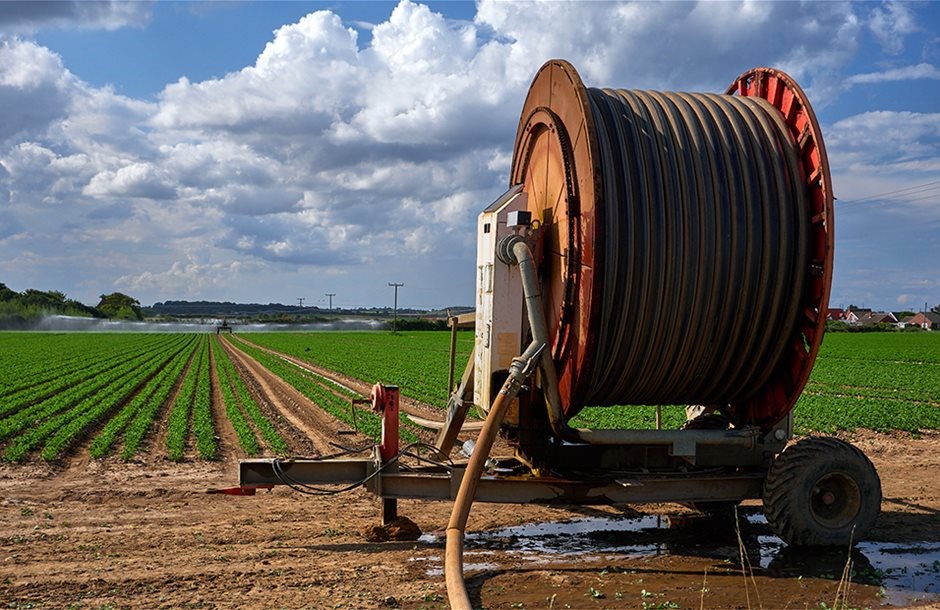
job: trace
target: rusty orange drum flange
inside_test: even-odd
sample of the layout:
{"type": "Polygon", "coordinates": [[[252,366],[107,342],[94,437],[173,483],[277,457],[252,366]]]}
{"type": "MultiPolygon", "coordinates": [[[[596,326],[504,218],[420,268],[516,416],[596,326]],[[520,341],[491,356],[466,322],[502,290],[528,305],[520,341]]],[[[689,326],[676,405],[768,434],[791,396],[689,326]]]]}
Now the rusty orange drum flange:
{"type": "Polygon", "coordinates": [[[580,408],[585,391],[583,384],[592,363],[593,328],[590,321],[598,314],[594,279],[598,276],[595,254],[600,248],[602,218],[598,217],[602,209],[595,200],[602,192],[593,124],[586,90],[576,70],[565,60],[551,60],[539,70],[529,90],[518,128],[510,179],[511,184],[523,184],[528,197],[528,207],[544,228],[542,243],[536,255],[543,277],[543,289],[549,334],[553,339],[552,352],[558,372],[560,392],[564,410],[580,408]]]}
{"type": "Polygon", "coordinates": [[[834,213],[830,169],[818,121],[803,90],[788,74],[771,68],[756,68],[742,74],[731,84],[726,93],[732,95],[761,97],[778,109],[798,150],[811,221],[810,245],[812,253],[811,270],[805,290],[800,324],[788,351],[764,388],[743,404],[733,406],[738,422],[759,425],[766,429],[779,421],[792,410],[808,380],[821,344],[825,327],[833,270],[834,236],[834,213]]]}

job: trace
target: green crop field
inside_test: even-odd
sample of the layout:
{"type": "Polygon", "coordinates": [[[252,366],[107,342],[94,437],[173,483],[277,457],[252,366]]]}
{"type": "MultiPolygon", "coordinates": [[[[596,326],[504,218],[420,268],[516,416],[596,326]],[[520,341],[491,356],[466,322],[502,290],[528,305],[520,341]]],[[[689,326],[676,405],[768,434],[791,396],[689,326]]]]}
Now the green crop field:
{"type": "MultiPolygon", "coordinates": [[[[241,452],[248,455],[288,453],[278,417],[274,422],[260,408],[217,338],[190,334],[0,333],[0,459],[16,462],[37,457],[51,462],[82,446],[95,458],[116,455],[130,460],[144,452],[161,454],[172,460],[218,457],[221,420],[233,429],[241,452]],[[222,401],[213,412],[213,389],[222,401]]],[[[940,333],[840,333],[827,336],[808,385],[794,412],[797,433],[857,429],[917,431],[940,429],[940,333]]],[[[446,403],[450,333],[446,332],[308,332],[304,333],[256,333],[245,335],[250,344],[235,337],[235,345],[334,416],[350,422],[349,393],[251,344],[256,344],[371,383],[377,381],[399,385],[404,395],[443,408],[446,403]]],[[[653,406],[586,408],[573,423],[588,427],[653,427],[653,406]]],[[[461,372],[473,346],[473,333],[458,334],[457,374],[461,372]]],[[[680,406],[663,407],[665,427],[679,427],[684,417],[680,406]]],[[[374,438],[378,433],[378,417],[362,412],[356,424],[374,438]]],[[[405,419],[402,436],[414,440],[415,429],[405,419]]]]}
{"type": "Polygon", "coordinates": [[[883,431],[895,429],[913,432],[925,429],[940,429],[940,332],[924,333],[834,333],[826,336],[810,380],[797,406],[795,421],[799,431],[815,430],[829,432],[839,429],[866,428],[883,431]]]}
{"type": "Polygon", "coordinates": [[[266,446],[272,454],[289,454],[285,441],[255,403],[215,338],[193,334],[80,333],[62,334],[32,333],[0,333],[0,361],[4,364],[0,382],[0,456],[4,461],[21,462],[33,456],[52,462],[84,442],[91,456],[98,459],[113,454],[130,461],[147,448],[177,462],[185,458],[189,446],[191,455],[206,459],[217,458],[220,421],[212,414],[212,365],[216,370],[225,413],[245,455],[258,455],[266,446]],[[166,421],[164,447],[154,447],[161,422],[166,421]]]}
{"type": "MultiPolygon", "coordinates": [[[[798,433],[827,432],[844,429],[900,430],[914,432],[927,429],[940,429],[940,333],[834,333],[826,336],[809,383],[795,410],[795,426],[798,433]]],[[[450,332],[408,332],[395,335],[377,332],[337,333],[259,333],[247,335],[251,341],[359,379],[398,384],[406,395],[443,408],[446,400],[450,332]]],[[[586,408],[573,422],[578,426],[652,428],[655,423],[655,408],[648,406],[586,408]]],[[[461,372],[473,345],[473,333],[458,333],[457,375],[461,372]]],[[[663,410],[664,426],[679,427],[685,419],[682,406],[665,406],[663,410]]]]}
{"type": "MultiPolygon", "coordinates": [[[[398,385],[404,395],[441,407],[446,406],[449,363],[450,331],[420,331],[395,334],[372,332],[255,333],[246,335],[247,339],[255,343],[367,382],[379,382],[398,385]]],[[[456,375],[459,379],[473,347],[474,336],[471,332],[458,332],[456,375]]]]}

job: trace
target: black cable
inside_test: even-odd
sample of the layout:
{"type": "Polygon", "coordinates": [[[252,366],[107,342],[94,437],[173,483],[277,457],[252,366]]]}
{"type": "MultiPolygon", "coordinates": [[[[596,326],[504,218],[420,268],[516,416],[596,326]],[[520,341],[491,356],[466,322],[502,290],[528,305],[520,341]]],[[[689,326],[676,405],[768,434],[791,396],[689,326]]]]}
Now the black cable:
{"type": "MultiPolygon", "coordinates": [[[[284,464],[291,462],[292,458],[275,458],[272,462],[272,470],[279,481],[294,490],[302,494],[319,496],[334,495],[350,491],[364,485],[376,477],[392,465],[400,463],[402,457],[405,456],[451,471],[455,464],[447,457],[448,464],[411,452],[411,449],[422,448],[437,451],[434,447],[425,443],[417,442],[405,446],[396,455],[386,462],[382,463],[377,469],[361,480],[336,488],[326,488],[299,481],[291,477],[284,469],[284,464]]],[[[324,461],[374,448],[377,445],[371,445],[360,448],[352,448],[339,453],[312,458],[311,461],[324,461]]]]}
{"type": "Polygon", "coordinates": [[[279,458],[272,461],[272,469],[276,477],[283,483],[294,490],[307,495],[315,495],[320,496],[337,494],[347,492],[364,485],[377,476],[383,471],[398,461],[399,457],[397,455],[388,461],[382,464],[374,471],[361,480],[344,486],[339,488],[325,488],[310,484],[301,482],[292,478],[283,470],[282,466],[283,460],[279,458]]]}

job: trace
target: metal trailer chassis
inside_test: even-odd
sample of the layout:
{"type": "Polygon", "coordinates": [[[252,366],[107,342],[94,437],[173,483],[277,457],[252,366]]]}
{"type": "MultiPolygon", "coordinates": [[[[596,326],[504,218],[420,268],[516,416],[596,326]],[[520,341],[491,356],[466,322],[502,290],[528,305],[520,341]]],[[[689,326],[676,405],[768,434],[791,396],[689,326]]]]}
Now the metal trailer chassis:
{"type": "MultiPolygon", "coordinates": [[[[580,465],[565,477],[561,468],[552,468],[552,474],[540,474],[514,458],[491,461],[492,468],[480,479],[475,496],[476,502],[600,505],[657,502],[675,502],[704,506],[734,505],[744,499],[760,498],[769,465],[789,439],[786,419],[784,425],[763,436],[756,430],[634,430],[635,443],[603,446],[557,443],[548,448],[551,463],[580,465]],[[597,469],[587,470],[585,464],[597,464],[597,469]]],[[[370,457],[258,459],[240,461],[240,486],[229,493],[251,494],[256,489],[285,484],[303,490],[307,486],[362,484],[382,500],[382,521],[386,525],[397,517],[397,499],[455,500],[466,466],[464,461],[445,466],[423,465],[407,468],[399,462],[399,392],[396,386],[375,386],[371,406],[382,415],[382,443],[372,449],[370,457]]]]}
{"type": "Polygon", "coordinates": [[[420,460],[418,466],[405,465],[399,445],[399,388],[376,384],[371,396],[371,408],[382,415],[382,442],[369,458],[248,460],[240,464],[240,484],[230,493],[253,493],[257,487],[285,484],[305,492],[308,487],[327,484],[364,485],[383,499],[383,523],[396,519],[398,498],[455,499],[462,508],[468,501],[590,505],[671,501],[688,504],[706,511],[725,508],[751,498],[761,498],[769,525],[785,542],[807,545],[842,545],[856,541],[872,527],[880,511],[881,485],[873,465],[860,450],[838,439],[810,437],[787,447],[792,434],[791,413],[764,433],[757,425],[729,429],[727,423],[692,420],[681,430],[571,429],[560,410],[557,376],[545,346],[549,344],[532,252],[521,235],[510,235],[498,247],[508,263],[519,266],[532,343],[509,364],[507,377],[489,407],[477,451],[466,464],[446,463],[473,401],[476,356],[471,358],[455,391],[450,396],[447,414],[428,457],[409,452],[420,460]],[[507,440],[515,446],[514,460],[483,466],[506,412],[514,411],[507,440]],[[525,385],[538,370],[540,393],[525,385]],[[464,482],[465,467],[475,473],[464,482]]]}
{"type": "MultiPolygon", "coordinates": [[[[849,443],[833,438],[809,437],[789,446],[792,420],[790,415],[765,435],[756,429],[617,430],[621,444],[597,445],[575,444],[554,440],[539,449],[540,467],[532,463],[518,446],[516,457],[490,460],[476,485],[473,501],[484,502],[560,505],[599,505],[677,502],[710,513],[724,513],[744,499],[761,499],[770,528],[789,544],[813,546],[851,545],[864,537],[880,513],[881,487],[877,472],[864,454],[849,443]]],[[[382,442],[366,457],[256,459],[240,461],[239,486],[221,492],[237,495],[254,495],[256,490],[284,484],[303,492],[361,485],[382,499],[381,518],[384,526],[398,518],[398,499],[456,500],[468,462],[445,462],[464,418],[451,416],[438,432],[438,439],[427,458],[411,466],[400,459],[413,448],[399,446],[399,388],[377,384],[372,393],[371,407],[382,415],[382,442]]]]}

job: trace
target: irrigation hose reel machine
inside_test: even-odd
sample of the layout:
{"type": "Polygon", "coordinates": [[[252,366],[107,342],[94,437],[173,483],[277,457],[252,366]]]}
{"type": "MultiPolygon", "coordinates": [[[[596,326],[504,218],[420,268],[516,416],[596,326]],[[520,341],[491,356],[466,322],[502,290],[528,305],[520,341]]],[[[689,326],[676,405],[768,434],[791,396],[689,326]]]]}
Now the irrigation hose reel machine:
{"type": "Polygon", "coordinates": [[[516,135],[509,189],[479,216],[474,351],[458,383],[452,383],[447,413],[429,457],[405,468],[397,437],[397,388],[377,389],[371,403],[384,414],[382,445],[369,457],[243,461],[240,474],[242,487],[288,483],[293,486],[363,483],[383,499],[383,519],[395,518],[397,498],[455,499],[448,531],[448,590],[459,589],[463,530],[471,502],[603,504],[676,501],[708,511],[733,506],[745,499],[762,499],[769,526],[789,544],[843,546],[866,535],[880,511],[881,484],[871,462],[857,448],[839,439],[810,437],[792,444],[792,411],[809,377],[823,336],[832,274],[834,196],[821,131],[805,94],[786,73],[761,67],[740,75],[723,95],[587,88],[568,61],[550,60],[539,70],[529,90],[516,135]],[[630,409],[630,405],[690,405],[688,422],[680,429],[583,429],[571,423],[586,406],[630,409]],[[449,460],[472,406],[487,414],[469,461],[449,460]],[[490,459],[489,451],[498,434],[515,449],[510,459],[490,459]]]}

